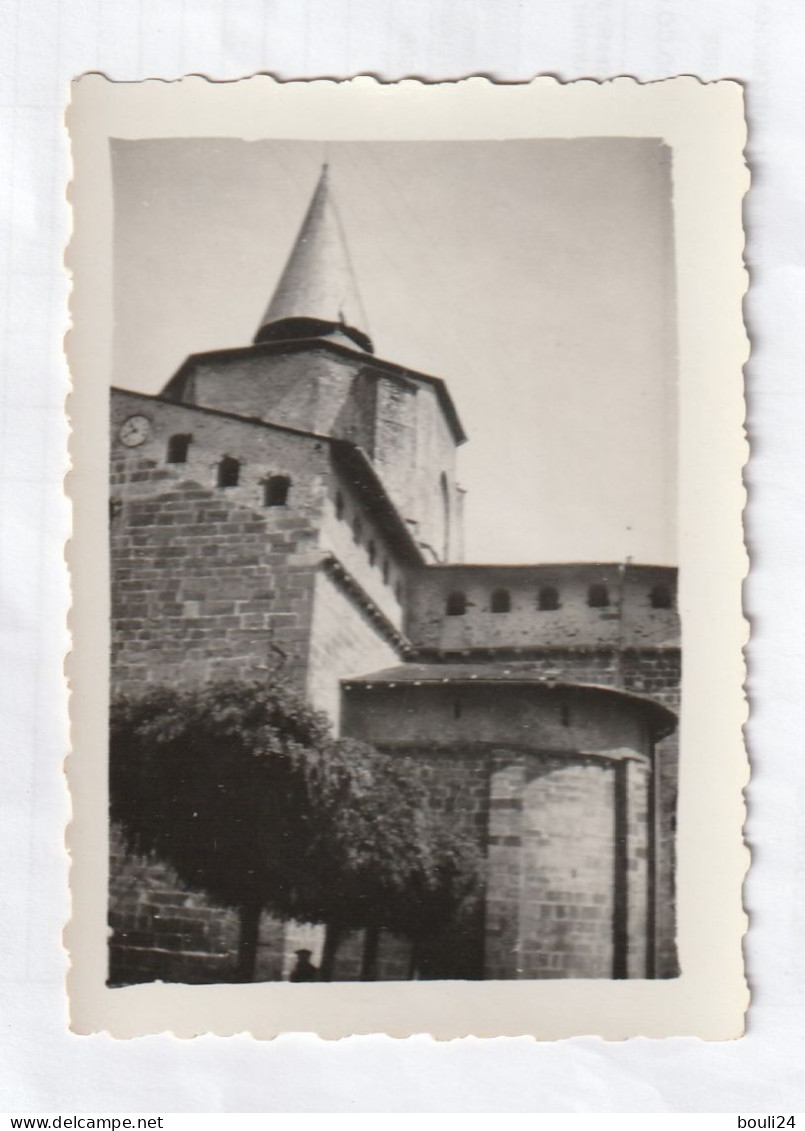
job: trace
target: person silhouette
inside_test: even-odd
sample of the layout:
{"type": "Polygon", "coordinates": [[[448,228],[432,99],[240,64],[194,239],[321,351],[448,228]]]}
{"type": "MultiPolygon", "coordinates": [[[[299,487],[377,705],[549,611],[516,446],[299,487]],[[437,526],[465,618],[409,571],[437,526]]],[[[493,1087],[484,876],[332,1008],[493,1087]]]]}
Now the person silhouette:
{"type": "Polygon", "coordinates": [[[295,951],[296,957],[296,963],[290,974],[290,982],[310,982],[318,980],[318,968],[310,961],[312,953],[309,949],[303,948],[295,951]]]}

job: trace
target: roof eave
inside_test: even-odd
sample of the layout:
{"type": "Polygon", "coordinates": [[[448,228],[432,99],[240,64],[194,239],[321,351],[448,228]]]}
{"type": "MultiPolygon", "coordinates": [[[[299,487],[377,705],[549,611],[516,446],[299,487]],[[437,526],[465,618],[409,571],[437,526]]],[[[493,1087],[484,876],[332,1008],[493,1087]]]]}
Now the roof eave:
{"type": "Polygon", "coordinates": [[[401,518],[384,485],[363,449],[346,439],[328,438],[334,460],[358,483],[373,505],[373,510],[386,534],[392,536],[409,564],[423,567],[425,561],[421,549],[408,527],[401,518]]]}
{"type": "Polygon", "coordinates": [[[341,679],[341,683],[346,691],[352,688],[367,689],[372,687],[403,688],[422,686],[437,687],[447,685],[453,686],[460,685],[495,687],[534,687],[542,690],[572,692],[587,691],[621,699],[650,712],[663,724],[656,729],[662,737],[673,732],[678,722],[678,716],[672,709],[654,699],[634,692],[604,684],[572,682],[559,679],[547,679],[539,677],[501,678],[448,675],[440,677],[435,674],[402,678],[389,676],[378,679],[368,676],[341,679]]]}

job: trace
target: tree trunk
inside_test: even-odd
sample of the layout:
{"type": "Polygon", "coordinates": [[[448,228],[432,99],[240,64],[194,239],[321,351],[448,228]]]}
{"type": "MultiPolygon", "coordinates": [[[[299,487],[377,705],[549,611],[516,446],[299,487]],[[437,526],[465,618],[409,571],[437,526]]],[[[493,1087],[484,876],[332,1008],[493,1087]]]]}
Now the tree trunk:
{"type": "Polygon", "coordinates": [[[360,979],[364,981],[375,981],[377,976],[377,962],[380,934],[380,928],[375,925],[371,925],[365,928],[360,979]]]}
{"type": "Polygon", "coordinates": [[[415,936],[411,941],[409,960],[409,965],[408,976],[409,980],[414,980],[418,978],[419,970],[420,952],[419,941],[415,936]]]}
{"type": "Polygon", "coordinates": [[[240,927],[238,953],[236,972],[236,982],[250,982],[254,980],[260,920],[262,909],[259,903],[242,904],[239,910],[239,921],[240,927]]]}
{"type": "Polygon", "coordinates": [[[331,922],[327,924],[320,968],[320,980],[327,982],[332,981],[337,950],[342,934],[342,926],[331,922]]]}

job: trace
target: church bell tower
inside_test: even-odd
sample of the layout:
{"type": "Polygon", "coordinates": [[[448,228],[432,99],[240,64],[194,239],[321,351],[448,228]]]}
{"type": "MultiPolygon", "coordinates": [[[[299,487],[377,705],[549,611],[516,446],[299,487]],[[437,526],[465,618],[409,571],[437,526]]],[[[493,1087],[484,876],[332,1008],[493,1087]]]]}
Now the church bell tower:
{"type": "Polygon", "coordinates": [[[162,391],[167,399],[234,414],[354,444],[370,461],[428,563],[462,559],[462,493],[456,482],[456,449],[466,438],[450,394],[443,380],[376,356],[341,220],[334,199],[329,167],[325,166],[251,346],[191,355],[162,391]]]}
{"type": "Polygon", "coordinates": [[[335,333],[370,354],[374,350],[367,329],[367,322],[349,254],[343,228],[329,184],[329,167],[324,164],[313,197],[284,269],[255,336],[255,344],[309,338],[324,338],[335,333]]]}

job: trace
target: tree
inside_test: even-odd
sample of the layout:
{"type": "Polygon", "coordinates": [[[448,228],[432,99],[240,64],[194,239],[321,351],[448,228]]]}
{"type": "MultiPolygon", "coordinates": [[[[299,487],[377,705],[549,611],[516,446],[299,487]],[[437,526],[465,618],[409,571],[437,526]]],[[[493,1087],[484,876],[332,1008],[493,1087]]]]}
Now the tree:
{"type": "Polygon", "coordinates": [[[322,965],[322,978],[329,979],[339,939],[347,930],[365,929],[361,978],[373,980],[380,932],[385,929],[415,941],[452,920],[460,908],[474,899],[481,856],[473,839],[459,831],[446,814],[433,811],[418,761],[384,754],[362,742],[346,739],[334,745],[323,763],[320,800],[324,818],[320,824],[321,846],[328,863],[318,874],[318,915],[328,926],[322,965]]]}
{"type": "Polygon", "coordinates": [[[139,698],[117,697],[112,706],[110,736],[110,794],[112,819],[120,824],[129,850],[155,855],[171,865],[186,885],[239,912],[240,930],[237,978],[253,978],[260,915],[266,908],[281,918],[328,923],[322,976],[329,977],[339,937],[346,930],[367,928],[363,976],[372,977],[373,943],[382,927],[413,937],[428,922],[442,921],[471,890],[477,865],[474,849],[465,839],[438,825],[414,767],[353,740],[333,741],[326,717],[315,711],[276,674],[269,683],[218,683],[190,689],[155,688],[139,698]]]}

